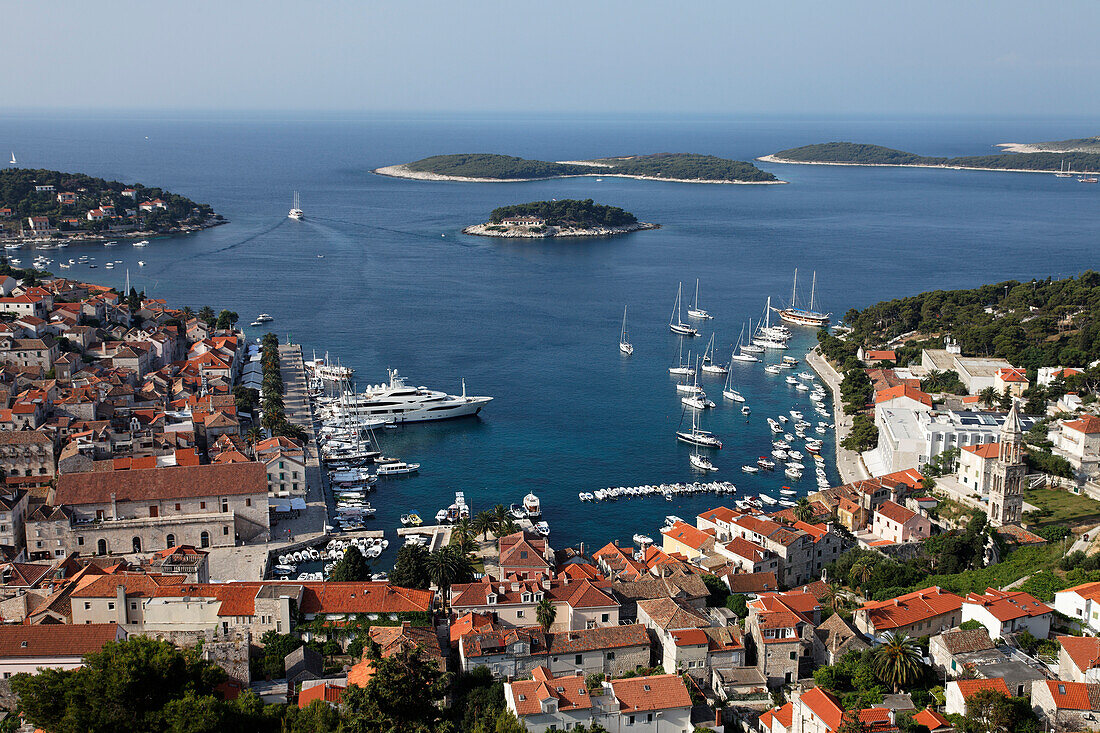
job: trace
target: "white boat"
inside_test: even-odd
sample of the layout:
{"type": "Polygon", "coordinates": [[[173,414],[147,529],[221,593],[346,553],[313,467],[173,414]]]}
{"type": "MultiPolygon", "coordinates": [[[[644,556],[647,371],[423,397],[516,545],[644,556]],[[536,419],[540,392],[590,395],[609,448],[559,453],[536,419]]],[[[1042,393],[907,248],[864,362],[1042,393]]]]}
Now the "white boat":
{"type": "Polygon", "coordinates": [[[534,493],[528,493],[523,500],[523,507],[526,511],[529,518],[535,519],[541,516],[541,506],[539,498],[534,493]]]}
{"type": "Polygon", "coordinates": [[[14,151],[12,151],[11,156],[9,163],[9,164],[13,166],[17,165],[17,162],[16,157],[14,151]]]}
{"type": "Polygon", "coordinates": [[[134,242],[132,246],[137,247],[144,247],[148,246],[149,242],[148,240],[140,240],[142,241],[134,242]]]}
{"type": "Polygon", "coordinates": [[[744,404],[741,408],[741,413],[746,416],[750,415],[751,411],[750,407],[744,404]]]}
{"type": "Polygon", "coordinates": [[[713,356],[715,336],[713,332],[704,355],[701,368],[703,372],[714,374],[726,374],[730,371],[728,365],[718,364],[713,361],[713,356]]]}
{"type": "Polygon", "coordinates": [[[696,453],[692,453],[689,458],[691,466],[696,469],[703,471],[716,471],[717,469],[706,456],[696,453]]]}
{"type": "Polygon", "coordinates": [[[726,382],[723,389],[723,396],[727,399],[741,403],[745,402],[745,399],[738,390],[734,389],[732,383],[732,371],[728,371],[726,382]]]}
{"type": "Polygon", "coordinates": [[[143,260],[139,260],[137,263],[139,267],[144,267],[146,264],[147,263],[143,260]]]}
{"type": "Polygon", "coordinates": [[[699,308],[698,304],[699,288],[699,279],[697,279],[693,305],[689,307],[687,313],[690,318],[701,319],[710,319],[714,317],[703,309],[699,308]]]}
{"type": "Polygon", "coordinates": [[[799,308],[797,302],[797,267],[794,274],[794,283],[792,287],[791,301],[788,308],[782,309],[776,309],[780,317],[783,321],[799,325],[820,328],[828,325],[831,314],[814,311],[815,306],[816,272],[814,273],[810,299],[808,308],[799,308]]]}
{"type": "Polygon", "coordinates": [[[758,496],[760,500],[764,503],[769,505],[773,505],[777,504],[777,500],[769,495],[761,493],[758,496]]]}
{"type": "Polygon", "coordinates": [[[683,344],[683,339],[682,335],[680,339],[679,354],[677,364],[669,369],[669,373],[674,375],[691,377],[695,375],[695,370],[690,364],[690,350],[689,353],[688,362],[684,363],[682,350],[683,344]]]}
{"type": "Polygon", "coordinates": [[[402,423],[434,421],[479,414],[482,408],[494,398],[486,396],[467,396],[464,379],[461,395],[452,395],[423,387],[409,387],[395,369],[389,369],[389,383],[366,387],[363,392],[344,396],[340,404],[341,410],[349,416],[356,418],[368,418],[382,421],[388,425],[402,423]]]}
{"type": "Polygon", "coordinates": [[[785,487],[780,490],[780,494],[787,496],[792,496],[797,494],[796,491],[785,487]]]}
{"type": "Polygon", "coordinates": [[[811,373],[807,372],[803,372],[798,375],[803,380],[811,381],[815,379],[815,375],[811,373]]]}
{"type": "Polygon", "coordinates": [[[534,527],[535,531],[540,535],[544,537],[549,536],[550,532],[550,528],[547,522],[543,521],[535,523],[534,527]]]}
{"type": "Polygon", "coordinates": [[[699,410],[712,408],[716,406],[714,402],[707,399],[705,393],[701,393],[685,396],[681,398],[681,402],[686,406],[699,410]]]}
{"type": "Polygon", "coordinates": [[[677,523],[682,523],[684,520],[680,517],[676,515],[666,515],[664,524],[665,528],[673,526],[677,523]]]}
{"type": "Polygon", "coordinates": [[[280,564],[274,565],[274,570],[275,574],[280,575],[288,575],[293,573],[297,570],[296,566],[292,565],[280,564]]]}
{"type": "Polygon", "coordinates": [[[796,390],[801,391],[809,391],[809,387],[805,385],[806,384],[799,382],[801,383],[796,384],[795,386],[796,390]]]}
{"type": "MultiPolygon", "coordinates": [[[[743,343],[744,333],[744,326],[742,326],[738,339],[731,356],[731,361],[751,362],[760,362],[759,358],[749,351],[743,343]]],[[[752,348],[762,351],[758,346],[752,348]]]]}
{"type": "Polygon", "coordinates": [[[801,470],[794,468],[787,468],[784,473],[789,478],[793,480],[797,480],[801,479],[803,474],[801,470]]]}
{"type": "Polygon", "coordinates": [[[633,345],[627,341],[626,320],[627,307],[624,305],[624,311],[620,338],[619,349],[623,354],[632,355],[634,350],[633,345]]]}
{"type": "Polygon", "coordinates": [[[746,473],[756,473],[761,469],[757,466],[747,465],[743,465],[741,468],[742,471],[746,473]]]}
{"type": "Polygon", "coordinates": [[[632,538],[635,544],[644,545],[652,545],[653,541],[651,537],[637,533],[632,538]]]}
{"type": "Polygon", "coordinates": [[[698,335],[698,331],[694,328],[682,321],[681,311],[682,283],[679,284],[674,308],[670,317],[669,327],[672,332],[693,337],[698,335]]]}
{"type": "Polygon", "coordinates": [[[768,365],[764,367],[764,371],[770,374],[777,375],[781,373],[779,366],[772,364],[773,365],[768,365]]]}
{"type": "Polygon", "coordinates": [[[758,458],[757,463],[758,466],[765,469],[770,470],[775,468],[776,464],[775,462],[770,460],[762,456],[758,458]]]}
{"type": "Polygon", "coordinates": [[[765,349],[782,350],[787,349],[787,343],[783,333],[770,325],[770,312],[772,309],[769,296],[766,301],[764,316],[764,325],[758,327],[757,333],[752,337],[752,343],[765,349]]]}
{"type": "Polygon", "coordinates": [[[420,463],[406,463],[401,461],[394,463],[389,463],[377,466],[377,475],[382,476],[386,476],[408,474],[417,472],[420,467],[420,463]]]}
{"type": "Polygon", "coordinates": [[[104,246],[107,247],[117,246],[119,242],[115,241],[109,241],[104,243],[104,246]]]}
{"type": "Polygon", "coordinates": [[[698,428],[695,421],[695,413],[693,410],[692,415],[692,426],[690,431],[676,431],[677,439],[690,444],[704,447],[722,449],[722,442],[710,432],[698,428]]]}
{"type": "Polygon", "coordinates": [[[797,410],[793,409],[789,411],[790,416],[798,420],[802,420],[804,416],[802,412],[797,410]]]}
{"type": "Polygon", "coordinates": [[[299,220],[304,219],[304,213],[300,207],[299,193],[294,190],[292,207],[288,214],[288,218],[299,220]]]}

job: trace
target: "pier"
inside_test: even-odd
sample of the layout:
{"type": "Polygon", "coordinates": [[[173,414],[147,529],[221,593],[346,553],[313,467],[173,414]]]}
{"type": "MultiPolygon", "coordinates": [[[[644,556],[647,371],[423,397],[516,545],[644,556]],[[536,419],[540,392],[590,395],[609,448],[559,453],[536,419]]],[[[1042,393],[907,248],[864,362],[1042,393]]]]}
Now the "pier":
{"type": "Polygon", "coordinates": [[[806,362],[827,385],[832,393],[835,430],[836,465],[842,482],[846,484],[869,478],[870,475],[859,453],[844,448],[840,443],[846,438],[852,427],[852,418],[844,414],[839,387],[842,379],[839,374],[815,348],[806,354],[806,362]]]}

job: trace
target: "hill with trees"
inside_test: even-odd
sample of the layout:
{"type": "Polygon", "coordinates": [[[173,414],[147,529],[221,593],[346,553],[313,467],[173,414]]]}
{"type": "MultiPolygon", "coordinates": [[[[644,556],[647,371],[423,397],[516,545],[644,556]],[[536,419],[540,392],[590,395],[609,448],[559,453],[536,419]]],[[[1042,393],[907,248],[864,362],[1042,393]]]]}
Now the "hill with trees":
{"type": "Polygon", "coordinates": [[[497,225],[505,218],[519,216],[536,216],[545,220],[548,226],[591,227],[599,226],[608,227],[624,227],[636,224],[638,220],[635,215],[618,207],[595,204],[592,199],[580,200],[564,199],[566,200],[539,201],[500,207],[493,210],[490,215],[490,222],[497,225]]]}
{"type": "Polygon", "coordinates": [[[10,220],[17,222],[31,216],[47,216],[52,225],[62,230],[95,232],[107,230],[111,223],[127,223],[126,210],[132,210],[140,219],[141,228],[147,231],[162,231],[186,225],[201,225],[218,216],[209,205],[196,203],[190,199],[161,188],[111,181],[78,173],[70,173],[41,169],[10,168],[0,170],[0,209],[11,208],[10,220]],[[104,206],[114,207],[118,220],[88,221],[87,211],[104,206]],[[140,203],[156,201],[163,201],[163,208],[155,208],[151,211],[139,211],[140,203]],[[62,203],[58,196],[62,193],[74,194],[71,203],[62,203]],[[133,196],[123,196],[123,190],[133,190],[133,196]],[[79,220],[77,225],[65,223],[67,219],[79,220]],[[40,191],[43,186],[53,188],[40,191]]]}
{"type": "Polygon", "coordinates": [[[1081,152],[1061,153],[1043,152],[1004,153],[990,155],[953,157],[924,156],[877,145],[846,142],[832,142],[798,147],[781,151],[763,158],[770,161],[801,163],[829,163],[859,165],[922,166],[959,168],[1043,171],[1058,171],[1064,165],[1067,169],[1075,171],[1091,171],[1100,170],[1100,154],[1081,152]]]}
{"type": "Polygon", "coordinates": [[[605,158],[588,161],[554,162],[527,159],[506,155],[482,153],[474,154],[464,153],[432,156],[403,165],[379,168],[374,172],[401,177],[486,180],[493,181],[544,179],[574,176],[633,176],[641,178],[675,181],[703,181],[721,183],[767,183],[778,181],[774,175],[758,168],[750,162],[731,160],[715,156],[683,153],[662,153],[647,155],[605,158]]]}
{"type": "Polygon", "coordinates": [[[1005,144],[1001,147],[1019,152],[1046,152],[1067,153],[1071,152],[1100,153],[1100,136],[1030,143],[1005,144]]]}

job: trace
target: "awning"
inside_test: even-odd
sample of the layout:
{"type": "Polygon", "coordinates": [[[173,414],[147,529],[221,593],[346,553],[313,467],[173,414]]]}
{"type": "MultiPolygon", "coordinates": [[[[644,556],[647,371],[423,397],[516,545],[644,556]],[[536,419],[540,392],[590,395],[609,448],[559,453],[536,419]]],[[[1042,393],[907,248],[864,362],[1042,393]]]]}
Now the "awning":
{"type": "Polygon", "coordinates": [[[304,499],[300,497],[293,497],[290,501],[290,508],[294,510],[304,510],[307,508],[306,503],[304,499]]]}

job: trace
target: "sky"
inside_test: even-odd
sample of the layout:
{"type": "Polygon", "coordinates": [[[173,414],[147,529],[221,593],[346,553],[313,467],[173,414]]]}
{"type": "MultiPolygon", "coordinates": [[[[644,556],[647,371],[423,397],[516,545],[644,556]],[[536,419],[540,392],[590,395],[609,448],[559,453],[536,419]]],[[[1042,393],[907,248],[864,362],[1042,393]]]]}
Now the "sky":
{"type": "Polygon", "coordinates": [[[781,0],[670,1],[630,0],[509,0],[296,0],[187,0],[180,2],[54,0],[4,3],[0,57],[0,109],[297,111],[416,112],[520,112],[702,114],[770,114],[1091,115],[1100,112],[1100,55],[1094,42],[1100,15],[1098,0],[1019,1],[781,0]]]}

